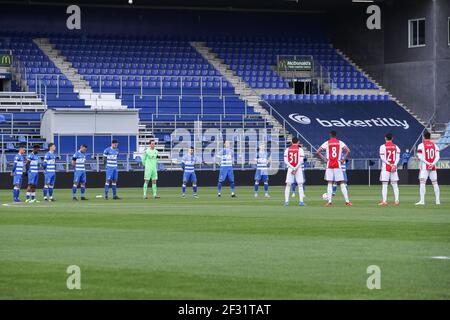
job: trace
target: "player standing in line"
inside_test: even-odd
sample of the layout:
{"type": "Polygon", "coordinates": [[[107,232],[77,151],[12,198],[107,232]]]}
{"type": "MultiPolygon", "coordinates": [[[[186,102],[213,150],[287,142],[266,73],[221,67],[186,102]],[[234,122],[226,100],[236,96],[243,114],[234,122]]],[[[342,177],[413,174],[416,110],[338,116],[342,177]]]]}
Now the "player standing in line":
{"type": "Polygon", "coordinates": [[[328,183],[327,190],[327,198],[328,200],[326,204],[327,206],[331,206],[332,204],[333,182],[336,182],[340,184],[342,193],[344,197],[346,206],[352,206],[352,204],[349,200],[348,193],[342,169],[341,164],[345,163],[350,153],[350,149],[346,145],[345,143],[341,141],[336,138],[337,134],[335,131],[330,131],[330,139],[322,144],[319,148],[316,153],[323,161],[327,163],[327,166],[325,174],[325,179],[328,183]],[[326,157],[324,157],[321,152],[324,150],[326,151],[326,157]],[[345,153],[344,158],[340,158],[344,151],[345,153]]]}
{"type": "Polygon", "coordinates": [[[157,194],[157,183],[158,177],[157,168],[158,152],[155,146],[155,141],[151,139],[149,146],[145,151],[142,158],[142,163],[145,169],[144,176],[143,195],[144,199],[147,199],[147,194],[148,184],[151,179],[152,182],[152,187],[153,196],[156,200],[160,198],[157,194]]]}
{"type": "MultiPolygon", "coordinates": [[[[303,188],[305,192],[306,179],[304,169],[305,169],[305,165],[307,161],[306,155],[301,166],[302,171],[304,176],[304,179],[303,188]]],[[[293,183],[292,184],[292,193],[291,197],[294,198],[295,196],[297,183],[295,182],[293,183]]],[[[306,197],[306,195],[303,196],[306,197]]]]}
{"type": "Polygon", "coordinates": [[[197,191],[197,179],[195,171],[195,163],[196,161],[194,153],[194,149],[195,148],[191,147],[188,150],[188,154],[184,155],[181,161],[181,163],[183,170],[182,193],[182,198],[185,198],[186,194],[186,187],[189,182],[192,181],[193,196],[194,198],[198,198],[197,191]]]}
{"type": "Polygon", "coordinates": [[[55,153],[56,147],[54,143],[48,143],[48,149],[49,151],[45,154],[43,163],[43,167],[45,171],[44,176],[44,182],[43,195],[44,201],[50,201],[50,202],[54,201],[53,194],[55,182],[56,174],[56,155],[55,153]]]}
{"type": "Polygon", "coordinates": [[[40,149],[39,145],[34,145],[33,148],[32,153],[29,154],[27,160],[26,165],[28,168],[28,184],[26,196],[26,201],[31,203],[38,202],[35,198],[35,193],[38,183],[39,171],[38,173],[39,165],[39,158],[38,154],[40,149]]]}
{"type": "Polygon", "coordinates": [[[393,138],[391,133],[387,133],[385,136],[386,143],[380,146],[379,152],[382,163],[382,167],[380,175],[380,180],[382,184],[382,201],[377,205],[383,206],[387,206],[388,185],[390,181],[393,189],[395,205],[399,205],[399,192],[398,183],[399,179],[398,174],[398,165],[400,158],[400,151],[399,147],[392,142],[393,138]]]}
{"type": "MultiPolygon", "coordinates": [[[[344,180],[342,180],[346,183],[347,193],[348,191],[348,182],[347,173],[346,173],[348,158],[345,162],[341,162],[341,167],[343,174],[344,180]]],[[[338,183],[337,182],[333,182],[332,196],[334,197],[335,196],[337,191],[337,187],[338,183]]]]}
{"type": "Polygon", "coordinates": [[[426,184],[428,177],[433,185],[435,196],[435,201],[436,205],[440,205],[440,191],[437,179],[437,173],[436,164],[440,158],[439,149],[434,142],[430,140],[431,135],[427,130],[423,134],[423,141],[418,147],[417,152],[420,163],[419,179],[420,183],[420,200],[415,205],[424,205],[425,203],[426,184]]]}
{"type": "Polygon", "coordinates": [[[106,160],[106,177],[104,190],[105,194],[105,200],[108,200],[108,196],[110,185],[110,183],[112,188],[113,194],[113,200],[117,200],[121,199],[117,196],[117,190],[118,172],[117,161],[119,152],[118,145],[118,141],[112,139],[111,146],[105,149],[103,155],[106,160]]]}
{"type": "Polygon", "coordinates": [[[73,155],[72,160],[72,164],[75,168],[74,173],[74,177],[72,191],[72,198],[75,202],[78,200],[76,195],[78,186],[80,186],[80,190],[81,200],[85,201],[86,199],[85,194],[87,178],[85,167],[86,157],[87,146],[84,144],[82,144],[77,152],[73,155]]]}
{"type": "Polygon", "coordinates": [[[299,197],[299,205],[304,207],[304,188],[303,190],[304,176],[302,167],[304,156],[304,152],[299,143],[298,138],[294,137],[292,140],[292,145],[285,150],[284,155],[284,161],[288,169],[287,171],[285,193],[285,201],[284,205],[287,206],[289,205],[289,199],[291,188],[292,183],[296,182],[298,187],[299,197]]]}
{"type": "Polygon", "coordinates": [[[218,181],[218,197],[221,197],[221,193],[222,183],[228,179],[230,183],[231,193],[231,197],[236,197],[235,193],[234,174],[233,169],[234,153],[230,146],[230,142],[225,140],[223,149],[218,156],[221,160],[220,165],[220,169],[218,181]]]}
{"type": "Polygon", "coordinates": [[[11,175],[13,178],[13,201],[16,202],[21,202],[19,197],[20,195],[20,190],[22,183],[22,179],[24,171],[26,160],[26,150],[24,146],[19,146],[18,154],[15,156],[12,170],[11,175]]]}
{"type": "Polygon", "coordinates": [[[257,166],[254,179],[255,180],[254,187],[254,194],[255,198],[258,197],[259,181],[263,181],[264,185],[265,197],[268,198],[270,197],[268,190],[269,190],[269,186],[268,182],[269,180],[268,169],[268,165],[270,161],[265,146],[262,142],[259,147],[259,150],[256,156],[255,161],[257,166]]]}

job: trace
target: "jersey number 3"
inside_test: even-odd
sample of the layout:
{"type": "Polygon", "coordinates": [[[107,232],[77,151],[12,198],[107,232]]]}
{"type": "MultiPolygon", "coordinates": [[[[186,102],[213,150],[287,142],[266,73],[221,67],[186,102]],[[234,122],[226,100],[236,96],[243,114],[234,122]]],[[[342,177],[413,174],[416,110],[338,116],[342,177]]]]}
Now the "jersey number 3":
{"type": "Polygon", "coordinates": [[[291,165],[296,166],[298,162],[298,152],[295,152],[292,151],[288,152],[288,161],[291,165]]]}

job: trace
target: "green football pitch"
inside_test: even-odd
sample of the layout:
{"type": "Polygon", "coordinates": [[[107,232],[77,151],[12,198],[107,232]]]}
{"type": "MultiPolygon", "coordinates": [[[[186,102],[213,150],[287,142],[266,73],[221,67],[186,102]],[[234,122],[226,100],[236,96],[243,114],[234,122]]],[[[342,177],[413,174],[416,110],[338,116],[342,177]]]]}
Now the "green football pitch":
{"type": "Polygon", "coordinates": [[[189,190],[187,199],[180,198],[180,188],[160,188],[161,199],[143,200],[141,189],[118,189],[123,200],[115,201],[96,198],[103,190],[87,189],[87,202],[72,202],[69,190],[55,190],[55,203],[11,204],[11,191],[0,191],[0,299],[450,299],[450,186],[441,186],[442,206],[435,206],[432,188],[428,186],[427,205],[421,208],[413,205],[418,199],[418,186],[401,186],[401,206],[377,207],[381,187],[350,186],[350,194],[354,207],[345,207],[339,192],[333,207],[325,207],[321,195],[326,190],[323,186],[306,188],[306,207],[299,207],[295,197],[288,208],[283,206],[283,187],[271,187],[271,199],[254,198],[251,187],[237,187],[237,198],[231,199],[226,188],[221,198],[216,198],[215,188],[199,188],[200,199],[193,199],[189,190]],[[72,265],[80,266],[81,290],[69,290],[66,285],[67,268],[72,265]],[[381,289],[368,290],[368,266],[379,266],[381,289]]]}

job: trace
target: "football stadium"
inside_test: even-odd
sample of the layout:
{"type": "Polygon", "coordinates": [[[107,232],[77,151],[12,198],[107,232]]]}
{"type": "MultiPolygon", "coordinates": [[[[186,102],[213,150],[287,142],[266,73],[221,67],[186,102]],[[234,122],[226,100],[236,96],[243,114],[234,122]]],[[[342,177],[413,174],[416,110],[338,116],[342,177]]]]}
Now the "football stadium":
{"type": "MultiPolygon", "coordinates": [[[[450,300],[450,0],[168,0],[0,1],[0,300],[144,299],[149,300],[450,300]]],[[[253,308],[249,304],[226,307],[223,314],[268,315],[263,302],[253,308]]],[[[176,312],[214,318],[214,309],[191,309],[187,304],[176,312]]]]}

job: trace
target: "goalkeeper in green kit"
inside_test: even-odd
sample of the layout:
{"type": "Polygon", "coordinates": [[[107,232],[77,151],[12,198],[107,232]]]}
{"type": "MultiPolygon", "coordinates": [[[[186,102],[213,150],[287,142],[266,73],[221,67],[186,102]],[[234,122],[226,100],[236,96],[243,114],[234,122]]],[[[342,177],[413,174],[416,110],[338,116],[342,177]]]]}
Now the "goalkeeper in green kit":
{"type": "Polygon", "coordinates": [[[147,194],[148,184],[151,179],[152,185],[153,197],[156,199],[161,198],[157,194],[157,179],[158,181],[157,166],[158,152],[155,148],[155,143],[152,139],[150,142],[149,148],[146,149],[142,157],[142,163],[145,169],[144,176],[144,180],[143,193],[144,199],[147,199],[147,194]]]}

